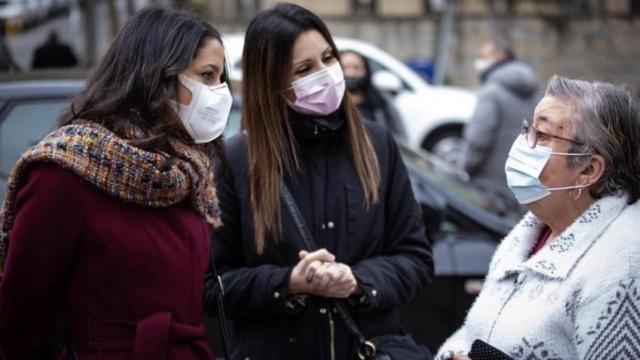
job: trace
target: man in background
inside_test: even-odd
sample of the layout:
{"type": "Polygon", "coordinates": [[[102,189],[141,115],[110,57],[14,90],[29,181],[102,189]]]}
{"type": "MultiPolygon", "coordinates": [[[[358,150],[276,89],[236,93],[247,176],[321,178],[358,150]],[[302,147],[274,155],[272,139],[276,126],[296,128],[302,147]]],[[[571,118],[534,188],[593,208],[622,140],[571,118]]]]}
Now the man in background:
{"type": "Polygon", "coordinates": [[[33,57],[32,68],[34,69],[51,68],[57,68],[72,67],[77,65],[78,61],[72,49],[67,45],[59,41],[58,34],[53,30],[49,35],[49,36],[47,41],[36,49],[33,57]]]}
{"type": "Polygon", "coordinates": [[[504,165],[511,146],[521,130],[523,119],[530,119],[539,96],[538,92],[539,82],[531,67],[517,60],[512,48],[505,41],[496,40],[487,42],[481,46],[478,58],[474,61],[474,66],[480,78],[481,87],[478,93],[478,101],[472,117],[463,132],[463,146],[457,161],[458,167],[468,173],[472,182],[483,190],[491,193],[500,200],[507,210],[520,208],[507,186],[504,165]]]}

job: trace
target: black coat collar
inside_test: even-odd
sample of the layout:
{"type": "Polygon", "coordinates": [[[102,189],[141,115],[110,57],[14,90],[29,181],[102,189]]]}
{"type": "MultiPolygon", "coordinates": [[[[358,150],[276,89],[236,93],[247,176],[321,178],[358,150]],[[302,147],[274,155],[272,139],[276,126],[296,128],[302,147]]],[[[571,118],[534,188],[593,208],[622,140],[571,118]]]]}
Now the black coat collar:
{"type": "Polygon", "coordinates": [[[334,112],[324,116],[308,115],[289,110],[289,117],[294,134],[296,138],[307,139],[314,139],[333,138],[342,134],[344,129],[345,119],[342,109],[339,109],[334,112]]]}

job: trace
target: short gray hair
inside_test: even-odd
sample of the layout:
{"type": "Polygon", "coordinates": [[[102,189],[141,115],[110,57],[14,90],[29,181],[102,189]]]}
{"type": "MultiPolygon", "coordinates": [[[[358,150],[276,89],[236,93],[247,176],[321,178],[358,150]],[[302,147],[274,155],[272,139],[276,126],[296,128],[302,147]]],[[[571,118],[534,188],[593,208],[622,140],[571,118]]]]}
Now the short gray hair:
{"type": "MultiPolygon", "coordinates": [[[[601,82],[592,82],[568,79],[555,74],[550,80],[546,90],[545,95],[569,101],[576,107],[572,122],[575,133],[576,139],[586,145],[573,147],[572,152],[589,152],[601,155],[605,159],[606,168],[598,184],[590,189],[591,195],[597,198],[605,196],[627,194],[629,198],[629,204],[637,201],[640,196],[640,104],[631,92],[622,86],[601,82]]],[[[569,166],[578,166],[588,160],[588,157],[569,158],[569,166]]]]}

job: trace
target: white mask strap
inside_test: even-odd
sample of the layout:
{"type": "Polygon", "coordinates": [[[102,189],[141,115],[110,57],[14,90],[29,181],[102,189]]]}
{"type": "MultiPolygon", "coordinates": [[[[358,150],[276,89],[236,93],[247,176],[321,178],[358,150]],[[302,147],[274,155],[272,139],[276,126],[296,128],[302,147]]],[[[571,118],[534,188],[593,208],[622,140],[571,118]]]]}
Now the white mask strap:
{"type": "Polygon", "coordinates": [[[557,152],[553,152],[553,150],[550,154],[554,155],[571,156],[589,156],[594,155],[591,153],[573,153],[557,152]]]}
{"type": "Polygon", "coordinates": [[[568,190],[585,188],[591,185],[592,184],[588,184],[584,185],[577,185],[560,187],[550,188],[546,188],[551,191],[555,191],[568,190]]]}

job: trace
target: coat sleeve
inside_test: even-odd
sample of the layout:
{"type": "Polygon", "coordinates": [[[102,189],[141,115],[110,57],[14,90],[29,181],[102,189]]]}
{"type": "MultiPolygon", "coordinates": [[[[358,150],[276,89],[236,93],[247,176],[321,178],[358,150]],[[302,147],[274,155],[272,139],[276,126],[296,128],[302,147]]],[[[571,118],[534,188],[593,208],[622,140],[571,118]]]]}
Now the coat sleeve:
{"type": "Polygon", "coordinates": [[[469,122],[465,127],[463,133],[463,145],[458,162],[458,167],[472,175],[476,174],[486,158],[488,153],[495,141],[497,129],[500,124],[498,104],[490,89],[484,89],[479,95],[476,107],[472,116],[469,122]]]}
{"type": "Polygon", "coordinates": [[[366,305],[357,307],[359,311],[379,310],[407,303],[413,299],[432,278],[434,273],[431,244],[427,239],[420,209],[415,199],[405,166],[403,162],[396,144],[391,135],[387,132],[387,148],[389,152],[388,182],[384,196],[385,208],[385,229],[383,250],[381,255],[363,260],[353,266],[352,270],[360,286],[366,294],[366,305]]]}
{"type": "Polygon", "coordinates": [[[17,195],[15,205],[16,215],[10,235],[10,239],[3,277],[0,281],[0,359],[18,359],[31,358],[45,359],[54,357],[49,340],[51,336],[60,293],[63,289],[65,277],[71,267],[73,254],[81,236],[83,218],[81,206],[82,202],[76,196],[80,182],[72,173],[52,165],[38,165],[27,174],[24,185],[17,195]]]}
{"type": "MultiPolygon", "coordinates": [[[[293,303],[289,301],[286,293],[291,267],[286,267],[270,264],[264,264],[256,266],[247,266],[245,262],[246,254],[243,248],[241,231],[242,227],[241,214],[242,207],[236,191],[233,170],[229,168],[217,187],[223,225],[214,232],[213,238],[214,260],[223,283],[225,307],[229,316],[235,319],[251,318],[267,318],[272,316],[286,314],[291,312],[293,303]]],[[[216,305],[211,303],[216,298],[211,295],[213,288],[213,282],[210,275],[205,288],[205,296],[206,306],[209,310],[216,305]]]]}
{"type": "Polygon", "coordinates": [[[591,297],[579,298],[566,307],[574,323],[574,340],[580,359],[590,360],[610,358],[627,358],[640,359],[640,278],[627,278],[613,283],[607,287],[598,289],[598,293],[591,297]]]}

